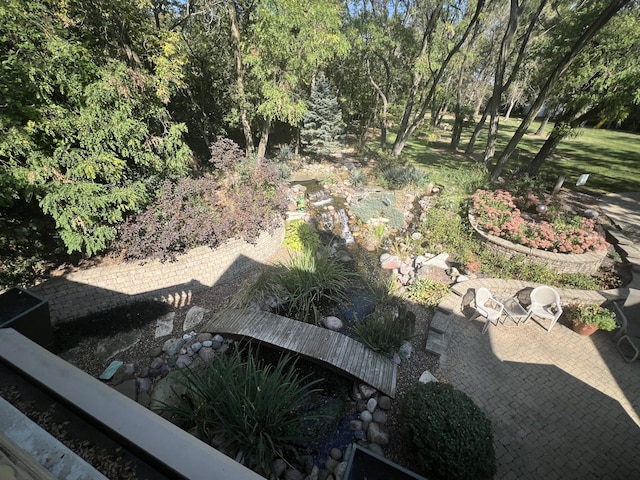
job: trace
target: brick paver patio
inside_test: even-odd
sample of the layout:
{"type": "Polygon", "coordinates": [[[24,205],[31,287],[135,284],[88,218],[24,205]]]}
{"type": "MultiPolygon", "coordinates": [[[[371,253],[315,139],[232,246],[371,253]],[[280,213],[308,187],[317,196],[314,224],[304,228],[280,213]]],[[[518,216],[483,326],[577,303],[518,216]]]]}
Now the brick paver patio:
{"type": "Polygon", "coordinates": [[[482,335],[483,318],[469,322],[459,309],[450,317],[451,325],[447,352],[441,363],[446,380],[472,397],[492,421],[499,479],[625,479],[640,478],[640,362],[626,364],[617,351],[610,332],[598,331],[591,337],[582,337],[565,325],[558,322],[549,333],[533,320],[518,327],[490,326],[487,334],[482,335]]]}

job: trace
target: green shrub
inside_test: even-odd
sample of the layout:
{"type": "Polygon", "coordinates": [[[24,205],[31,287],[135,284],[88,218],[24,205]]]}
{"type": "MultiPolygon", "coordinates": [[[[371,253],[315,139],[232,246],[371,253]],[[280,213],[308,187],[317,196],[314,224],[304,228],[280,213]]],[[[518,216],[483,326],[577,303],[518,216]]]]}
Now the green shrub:
{"type": "Polygon", "coordinates": [[[407,323],[395,318],[392,314],[387,313],[382,315],[372,315],[363,321],[355,324],[352,328],[357,340],[365,345],[372,350],[384,354],[392,354],[398,351],[401,345],[411,334],[410,327],[407,323]]]}
{"type": "Polygon", "coordinates": [[[361,187],[367,184],[368,180],[366,174],[362,170],[357,168],[353,168],[349,173],[349,177],[352,185],[356,187],[361,187]]]}
{"type": "Polygon", "coordinates": [[[406,296],[411,299],[426,306],[435,306],[449,293],[449,287],[447,283],[425,279],[421,279],[411,284],[406,287],[406,296]]]}
{"type": "Polygon", "coordinates": [[[285,237],[283,243],[286,248],[293,252],[301,252],[305,250],[316,252],[320,245],[320,238],[318,233],[314,226],[309,224],[302,220],[293,220],[286,225],[285,237]]]}
{"type": "Polygon", "coordinates": [[[418,452],[418,457],[422,465],[430,474],[430,478],[439,479],[475,480],[492,479],[496,472],[496,467],[491,423],[477,405],[464,393],[445,383],[432,382],[426,384],[418,383],[407,395],[402,405],[401,416],[403,424],[418,452]]]}
{"type": "Polygon", "coordinates": [[[304,440],[304,423],[314,420],[304,413],[315,391],[312,387],[320,381],[310,381],[308,376],[301,377],[297,372],[289,356],[281,357],[275,366],[255,360],[251,351],[245,360],[238,349],[230,354],[217,357],[215,361],[200,369],[182,369],[181,385],[186,391],[183,395],[174,390],[175,405],[164,404],[157,409],[172,415],[185,422],[191,433],[210,444],[214,438],[222,440],[221,450],[242,463],[268,475],[272,473],[273,461],[277,458],[284,458],[285,454],[298,455],[294,445],[304,440]]]}

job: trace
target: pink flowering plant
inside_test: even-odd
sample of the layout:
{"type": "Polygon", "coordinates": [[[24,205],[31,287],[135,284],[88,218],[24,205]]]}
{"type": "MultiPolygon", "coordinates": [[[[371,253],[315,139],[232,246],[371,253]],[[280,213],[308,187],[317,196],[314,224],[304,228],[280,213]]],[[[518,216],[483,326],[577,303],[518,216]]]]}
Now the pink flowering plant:
{"type": "Polygon", "coordinates": [[[571,217],[560,212],[558,206],[539,196],[532,193],[517,197],[504,190],[477,190],[473,197],[473,208],[479,227],[489,234],[532,248],[559,253],[572,253],[577,254],[590,251],[606,249],[609,244],[596,232],[594,220],[575,216],[571,217]],[[547,210],[534,218],[533,214],[523,216],[522,211],[533,210],[540,204],[547,205],[547,210]]]}

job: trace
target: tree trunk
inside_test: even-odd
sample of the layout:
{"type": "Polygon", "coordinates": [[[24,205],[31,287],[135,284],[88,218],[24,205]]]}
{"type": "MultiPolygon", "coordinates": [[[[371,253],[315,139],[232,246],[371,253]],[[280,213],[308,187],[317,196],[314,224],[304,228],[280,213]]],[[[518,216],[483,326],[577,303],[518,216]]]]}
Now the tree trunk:
{"type": "Polygon", "coordinates": [[[241,37],[239,29],[235,4],[233,1],[227,1],[227,8],[230,20],[231,37],[233,41],[236,72],[236,84],[238,100],[238,105],[240,113],[240,119],[245,139],[247,156],[253,154],[254,150],[254,145],[250,122],[249,123],[247,104],[248,104],[245,92],[245,83],[244,76],[245,72],[242,57],[241,37]]]}
{"type": "Polygon", "coordinates": [[[488,104],[484,110],[481,118],[476,125],[469,141],[465,150],[465,154],[469,155],[473,154],[474,148],[480,133],[486,121],[489,111],[488,104]]]}
{"type": "Polygon", "coordinates": [[[487,143],[483,160],[486,166],[493,160],[497,138],[499,119],[499,114],[498,110],[500,105],[503,88],[505,70],[511,42],[517,29],[519,19],[529,0],[523,0],[519,5],[517,0],[511,0],[509,20],[504,36],[502,40],[494,78],[493,94],[490,100],[488,109],[490,118],[487,143]]]}
{"type": "Polygon", "coordinates": [[[596,33],[623,7],[632,0],[613,0],[572,46],[571,50],[566,54],[553,71],[543,86],[537,98],[531,107],[530,111],[525,117],[498,159],[490,177],[492,181],[496,181],[501,174],[507,162],[515,150],[519,142],[527,131],[538,111],[542,106],[546,97],[557,81],[591,40],[596,33]]]}
{"type": "Polygon", "coordinates": [[[380,145],[382,149],[386,149],[387,135],[387,120],[388,102],[387,97],[382,90],[373,79],[369,71],[369,79],[371,83],[382,102],[382,111],[380,121],[381,136],[380,137],[380,145]]]}
{"type": "Polygon", "coordinates": [[[264,119],[262,131],[260,141],[258,147],[257,153],[257,157],[259,161],[265,158],[272,121],[271,117],[264,119]]]}
{"type": "Polygon", "coordinates": [[[510,119],[510,115],[516,103],[516,100],[514,99],[510,101],[509,104],[508,108],[505,114],[505,121],[510,119]]]}
{"type": "MultiPolygon", "coordinates": [[[[454,55],[458,52],[474,28],[479,18],[486,0],[478,0],[474,14],[459,41],[454,45],[449,53],[442,63],[438,71],[431,80],[431,86],[429,92],[422,98],[422,107],[409,126],[409,121],[411,113],[415,104],[415,95],[418,87],[411,98],[411,110],[405,109],[405,113],[393,147],[393,152],[397,157],[401,153],[408,140],[421,123],[424,118],[427,111],[432,102],[439,82],[454,55]]],[[[427,44],[423,42],[423,48],[421,53],[424,53],[427,44]]],[[[422,41],[426,43],[426,36],[422,41]]]]}
{"type": "Polygon", "coordinates": [[[539,125],[538,129],[535,134],[537,136],[542,136],[546,127],[551,116],[552,110],[551,108],[547,108],[544,115],[541,120],[540,127],[539,125]]]}

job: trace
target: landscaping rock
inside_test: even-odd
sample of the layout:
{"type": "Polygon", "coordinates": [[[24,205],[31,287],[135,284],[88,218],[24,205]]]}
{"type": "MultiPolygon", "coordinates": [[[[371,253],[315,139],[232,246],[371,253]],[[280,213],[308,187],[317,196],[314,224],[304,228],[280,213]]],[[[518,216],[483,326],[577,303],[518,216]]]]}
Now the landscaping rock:
{"type": "Polygon", "coordinates": [[[379,408],[383,409],[384,410],[390,410],[392,406],[392,402],[391,398],[385,395],[384,396],[380,396],[378,403],[379,408]]]}
{"type": "Polygon", "coordinates": [[[199,358],[205,362],[211,362],[215,357],[215,351],[210,348],[204,347],[199,350],[198,354],[199,358]]]}
{"type": "Polygon", "coordinates": [[[382,446],[388,445],[389,441],[389,435],[384,426],[374,422],[372,422],[369,426],[367,430],[367,439],[371,442],[376,443],[382,446]]]}
{"type": "Polygon", "coordinates": [[[341,450],[338,448],[334,448],[336,447],[332,448],[331,447],[330,454],[331,458],[332,458],[337,461],[341,460],[343,454],[341,450]]]}
{"type": "Polygon", "coordinates": [[[163,345],[162,349],[167,355],[172,356],[177,355],[185,343],[185,339],[177,339],[173,338],[166,341],[163,345]]]}
{"type": "Polygon", "coordinates": [[[402,263],[401,259],[397,256],[384,253],[386,254],[381,255],[380,260],[381,268],[387,270],[393,270],[401,268],[402,263]]]}
{"type": "Polygon", "coordinates": [[[363,398],[366,399],[370,398],[376,394],[376,389],[365,384],[360,384],[359,389],[360,393],[361,393],[363,398]]]}
{"type": "Polygon", "coordinates": [[[372,413],[367,410],[365,410],[361,412],[359,417],[360,419],[363,423],[371,422],[372,420],[372,413]]]}
{"type": "Polygon", "coordinates": [[[425,383],[436,382],[438,381],[434,375],[426,369],[421,375],[419,379],[420,384],[421,383],[425,383]]]}
{"type": "Polygon", "coordinates": [[[446,261],[449,257],[449,253],[441,253],[430,259],[426,263],[426,265],[433,266],[439,268],[443,270],[448,270],[449,266],[446,261]]]}
{"type": "Polygon", "coordinates": [[[187,367],[193,363],[193,362],[192,358],[188,355],[184,354],[186,355],[181,355],[177,357],[176,363],[176,367],[181,369],[187,367]]]}
{"type": "Polygon", "coordinates": [[[211,333],[205,332],[206,333],[202,333],[198,334],[196,338],[197,342],[202,343],[209,340],[212,340],[212,336],[213,337],[211,333]]]}
{"type": "Polygon", "coordinates": [[[383,425],[387,423],[388,419],[387,415],[383,410],[379,409],[378,409],[374,411],[372,416],[373,422],[383,425]]]}
{"type": "Polygon", "coordinates": [[[338,318],[334,316],[331,316],[323,318],[323,324],[327,329],[335,331],[341,330],[344,326],[343,321],[338,318]]]}
{"type": "Polygon", "coordinates": [[[366,408],[369,413],[373,413],[375,410],[377,406],[377,401],[375,398],[371,398],[367,401],[367,405],[366,408]]]}
{"type": "Polygon", "coordinates": [[[175,316],[175,312],[169,312],[156,320],[155,338],[159,338],[171,334],[173,330],[173,323],[175,316]]]}

